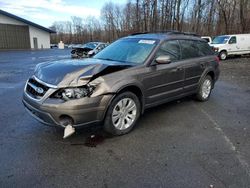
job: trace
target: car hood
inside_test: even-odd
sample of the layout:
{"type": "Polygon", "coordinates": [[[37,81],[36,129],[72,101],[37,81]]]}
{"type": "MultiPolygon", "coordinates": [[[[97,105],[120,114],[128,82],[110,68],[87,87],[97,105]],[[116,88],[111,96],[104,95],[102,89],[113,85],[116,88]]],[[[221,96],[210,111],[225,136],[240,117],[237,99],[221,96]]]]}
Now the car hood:
{"type": "Polygon", "coordinates": [[[59,87],[79,86],[87,84],[90,81],[100,76],[124,69],[134,66],[133,64],[114,61],[110,61],[90,58],[89,59],[79,60],[64,60],[49,62],[38,64],[35,70],[35,77],[44,82],[59,87]],[[104,71],[107,70],[109,71],[104,71]]]}
{"type": "Polygon", "coordinates": [[[210,46],[219,48],[225,45],[226,44],[214,44],[210,43],[210,46]]]}

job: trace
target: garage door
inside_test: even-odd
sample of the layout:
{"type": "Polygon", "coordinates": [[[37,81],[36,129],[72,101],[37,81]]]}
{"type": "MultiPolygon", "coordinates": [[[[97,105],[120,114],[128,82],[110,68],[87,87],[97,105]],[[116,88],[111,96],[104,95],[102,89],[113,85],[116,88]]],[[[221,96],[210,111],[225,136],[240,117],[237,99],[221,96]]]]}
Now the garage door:
{"type": "Polygon", "coordinates": [[[28,26],[13,25],[7,24],[0,24],[0,49],[30,49],[30,45],[29,30],[28,26]]]}

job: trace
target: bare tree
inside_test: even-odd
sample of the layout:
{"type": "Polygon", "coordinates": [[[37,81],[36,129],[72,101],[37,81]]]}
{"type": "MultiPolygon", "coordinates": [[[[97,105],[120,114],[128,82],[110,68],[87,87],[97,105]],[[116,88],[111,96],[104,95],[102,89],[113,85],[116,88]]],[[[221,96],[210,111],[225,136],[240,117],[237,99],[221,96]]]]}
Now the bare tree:
{"type": "Polygon", "coordinates": [[[51,29],[57,31],[57,34],[53,34],[51,38],[54,43],[62,40],[67,43],[79,43],[97,40],[109,41],[110,42],[118,38],[134,32],[142,32],[149,31],[154,32],[158,30],[175,30],[195,32],[201,35],[212,35],[236,33],[245,33],[250,32],[250,4],[250,0],[129,0],[126,4],[120,5],[110,2],[104,4],[101,11],[101,19],[90,17],[83,19],[79,17],[72,17],[70,21],[59,21],[52,24],[51,29]]]}

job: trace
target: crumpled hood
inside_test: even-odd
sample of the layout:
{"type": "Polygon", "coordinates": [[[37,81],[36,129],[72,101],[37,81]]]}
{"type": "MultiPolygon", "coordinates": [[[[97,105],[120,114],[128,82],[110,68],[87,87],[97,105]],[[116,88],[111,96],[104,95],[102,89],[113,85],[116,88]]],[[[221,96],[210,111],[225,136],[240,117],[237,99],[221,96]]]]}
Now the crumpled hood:
{"type": "MultiPolygon", "coordinates": [[[[77,86],[83,85],[88,83],[92,78],[94,76],[101,72],[105,69],[109,67],[118,67],[127,68],[133,66],[133,64],[124,63],[120,62],[103,60],[90,58],[89,59],[79,60],[64,60],[42,63],[38,65],[37,66],[35,72],[35,76],[40,80],[46,83],[60,87],[77,86]]],[[[115,69],[113,70],[117,70],[119,69],[115,69]]]]}

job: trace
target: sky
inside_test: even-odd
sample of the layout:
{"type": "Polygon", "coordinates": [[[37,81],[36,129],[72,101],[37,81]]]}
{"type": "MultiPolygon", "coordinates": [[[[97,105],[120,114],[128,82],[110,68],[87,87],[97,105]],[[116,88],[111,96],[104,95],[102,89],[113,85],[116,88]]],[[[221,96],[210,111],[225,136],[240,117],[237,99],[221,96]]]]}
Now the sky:
{"type": "Polygon", "coordinates": [[[67,21],[71,20],[71,16],[77,16],[82,18],[86,18],[89,16],[93,16],[98,19],[100,16],[100,12],[103,5],[107,2],[111,1],[116,4],[125,4],[128,0],[0,0],[0,9],[28,20],[43,26],[47,27],[51,26],[54,21],[67,21]]]}

